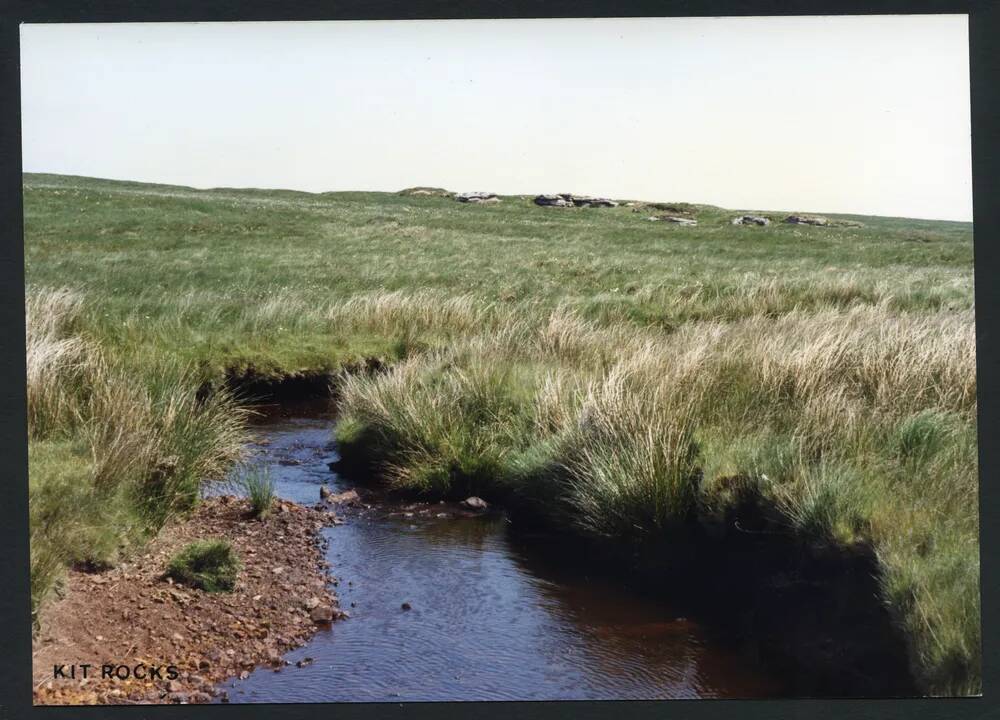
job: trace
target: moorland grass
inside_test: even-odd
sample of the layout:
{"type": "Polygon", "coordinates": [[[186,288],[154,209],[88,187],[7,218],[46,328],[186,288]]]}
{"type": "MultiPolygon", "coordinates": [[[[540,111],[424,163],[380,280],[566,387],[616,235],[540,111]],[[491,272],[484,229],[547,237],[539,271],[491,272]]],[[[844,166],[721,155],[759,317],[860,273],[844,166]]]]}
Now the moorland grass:
{"type": "Polygon", "coordinates": [[[554,523],[586,533],[641,543],[662,539],[693,518],[712,524],[741,497],[733,492],[733,479],[777,511],[783,523],[801,537],[845,547],[872,544],[882,567],[883,598],[911,641],[915,671],[926,687],[945,693],[975,690],[979,663],[978,541],[975,367],[973,317],[968,311],[900,315],[878,306],[752,317],[736,322],[691,322],[668,334],[627,326],[603,327],[561,310],[544,319],[520,318],[403,361],[384,374],[344,377],[338,438],[346,453],[359,445],[396,487],[433,496],[475,494],[533,504],[554,523]]]}
{"type": "Polygon", "coordinates": [[[240,473],[237,479],[237,484],[250,503],[250,513],[252,517],[263,518],[269,513],[275,494],[275,488],[274,481],[267,466],[257,465],[246,469],[240,473]]]}
{"type": "Polygon", "coordinates": [[[210,592],[228,592],[234,588],[240,567],[240,562],[230,544],[223,540],[199,540],[189,544],[170,559],[165,574],[177,582],[210,592]]]}
{"type": "MultiPolygon", "coordinates": [[[[32,174],[25,178],[26,271],[30,297],[67,306],[67,320],[35,354],[77,389],[90,351],[103,357],[111,383],[173,396],[233,369],[275,375],[306,370],[331,372],[370,355],[391,362],[388,373],[344,377],[338,438],[346,449],[363,448],[397,487],[434,496],[467,493],[512,497],[541,509],[553,522],[589,534],[634,542],[668,536],[683,518],[713,523],[743,492],[755,493],[799,536],[834,545],[869,544],[881,566],[882,599],[908,635],[913,670],[929,693],[976,692],[980,683],[976,413],[971,228],[970,224],[833,215],[863,225],[732,227],[733,210],[685,204],[697,228],[646,221],[647,208],[567,209],[535,207],[526,197],[507,197],[493,206],[471,206],[433,195],[194,189],[32,174]],[[162,387],[159,368],[180,366],[189,374],[162,387]]],[[[58,509],[42,491],[74,471],[97,478],[117,435],[76,419],[78,394],[36,383],[32,438],[33,542],[37,505],[58,509]]],[[[229,440],[200,444],[185,457],[213,456],[212,469],[229,460],[229,440]]],[[[108,387],[101,392],[126,407],[163,406],[108,387]]],[[[33,569],[57,564],[33,545],[33,569]]],[[[172,417],[206,412],[182,403],[172,417]]],[[[159,464],[142,461],[148,475],[159,464]]]]}
{"type": "Polygon", "coordinates": [[[122,553],[150,536],[173,515],[187,511],[196,503],[203,479],[221,478],[242,454],[245,413],[225,391],[199,402],[191,373],[173,363],[163,363],[136,371],[102,350],[94,339],[82,336],[74,329],[82,304],[79,296],[67,291],[31,290],[26,299],[27,393],[29,444],[29,492],[32,613],[36,616],[40,605],[66,565],[106,566],[114,563],[122,553]]]}

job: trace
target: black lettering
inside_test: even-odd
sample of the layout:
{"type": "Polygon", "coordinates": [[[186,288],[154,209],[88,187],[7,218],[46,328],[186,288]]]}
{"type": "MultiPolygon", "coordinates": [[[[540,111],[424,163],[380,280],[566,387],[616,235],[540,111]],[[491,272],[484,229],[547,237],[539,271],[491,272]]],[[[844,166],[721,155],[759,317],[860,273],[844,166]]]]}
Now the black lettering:
{"type": "Polygon", "coordinates": [[[129,678],[130,674],[130,670],[128,666],[124,665],[118,665],[115,671],[116,677],[120,680],[125,680],[129,678]]]}
{"type": "Polygon", "coordinates": [[[105,664],[101,666],[101,679],[110,679],[114,671],[114,665],[109,664],[105,664]]]}
{"type": "Polygon", "coordinates": [[[83,673],[83,678],[87,679],[88,675],[88,671],[91,666],[90,664],[81,664],[80,667],[82,669],[83,673]]]}
{"type": "Polygon", "coordinates": [[[65,672],[66,666],[64,665],[53,665],[53,678],[66,678],[65,672]]]}
{"type": "Polygon", "coordinates": [[[176,666],[170,665],[167,668],[167,680],[176,680],[179,676],[179,672],[176,666]]]}
{"type": "Polygon", "coordinates": [[[161,669],[160,666],[151,666],[149,675],[150,679],[158,679],[162,680],[163,678],[160,673],[161,669]]]}

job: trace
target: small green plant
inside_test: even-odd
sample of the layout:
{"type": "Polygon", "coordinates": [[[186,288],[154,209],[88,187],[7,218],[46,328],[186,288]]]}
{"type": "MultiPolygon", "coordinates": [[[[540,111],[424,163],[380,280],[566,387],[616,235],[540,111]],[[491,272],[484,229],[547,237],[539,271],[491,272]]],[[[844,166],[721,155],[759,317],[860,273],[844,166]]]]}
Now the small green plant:
{"type": "Polygon", "coordinates": [[[255,466],[247,470],[239,476],[238,484],[250,501],[251,507],[251,513],[253,517],[265,517],[270,509],[275,495],[273,479],[267,466],[255,466]]]}
{"type": "Polygon", "coordinates": [[[223,540],[201,540],[190,543],[171,559],[166,575],[178,582],[210,592],[230,591],[234,588],[240,565],[239,560],[229,543],[223,540]]]}
{"type": "Polygon", "coordinates": [[[896,435],[899,454],[905,458],[916,459],[925,459],[935,454],[948,444],[956,433],[951,425],[951,418],[945,413],[931,409],[925,409],[905,419],[898,427],[896,435]]]}

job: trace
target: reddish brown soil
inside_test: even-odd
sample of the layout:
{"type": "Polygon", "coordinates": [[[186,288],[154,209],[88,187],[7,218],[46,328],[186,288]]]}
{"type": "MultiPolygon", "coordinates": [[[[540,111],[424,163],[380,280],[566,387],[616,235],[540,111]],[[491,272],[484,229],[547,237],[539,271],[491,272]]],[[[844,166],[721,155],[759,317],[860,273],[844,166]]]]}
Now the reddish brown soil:
{"type": "Polygon", "coordinates": [[[248,501],[232,497],[207,498],[188,519],[167,526],[145,549],[146,554],[103,572],[69,571],[61,596],[43,608],[41,624],[33,645],[34,703],[39,704],[116,704],[210,702],[219,682],[262,665],[284,666],[281,655],[330,625],[311,617],[341,617],[336,596],[328,590],[329,577],[320,529],[335,522],[334,514],[278,500],[264,520],[248,518],[248,501]],[[231,542],[243,565],[233,592],[213,593],[174,584],[162,576],[171,556],[192,540],[221,537],[231,542]],[[65,675],[75,663],[76,678],[54,678],[54,666],[66,666],[65,675]],[[100,677],[103,665],[115,665],[115,672],[129,677],[100,677]],[[148,678],[151,666],[159,666],[161,678],[148,678]],[[169,665],[176,666],[177,679],[169,679],[169,665]],[[87,679],[82,678],[82,664],[90,664],[87,679]],[[134,678],[136,665],[143,663],[138,673],[143,679],[134,678]]]}

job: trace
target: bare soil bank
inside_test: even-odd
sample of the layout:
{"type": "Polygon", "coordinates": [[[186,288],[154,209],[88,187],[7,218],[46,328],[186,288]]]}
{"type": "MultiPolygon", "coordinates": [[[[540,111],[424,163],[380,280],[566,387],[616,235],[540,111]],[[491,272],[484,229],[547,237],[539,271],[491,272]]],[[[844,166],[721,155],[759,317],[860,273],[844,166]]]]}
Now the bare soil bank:
{"type": "MultiPolygon", "coordinates": [[[[339,373],[373,373],[385,370],[386,366],[379,358],[369,357],[354,363],[345,364],[338,371],[326,370],[274,373],[263,372],[252,366],[240,368],[232,367],[226,369],[221,386],[245,403],[251,406],[272,405],[291,406],[336,397],[337,391],[337,380],[339,373]]],[[[207,381],[198,390],[198,398],[206,398],[216,391],[216,387],[207,381]]]]}
{"type": "Polygon", "coordinates": [[[329,625],[313,622],[311,609],[329,607],[333,618],[338,618],[337,599],[328,589],[328,567],[323,557],[321,528],[334,523],[334,514],[276,500],[269,515],[262,520],[248,518],[248,501],[225,495],[204,500],[190,517],[166,527],[147,547],[145,554],[107,571],[70,570],[63,594],[41,613],[42,623],[33,644],[34,703],[39,704],[120,704],[210,702],[217,683],[266,663],[281,671],[283,654],[329,625]],[[243,565],[232,593],[213,593],[173,584],[162,577],[169,558],[187,543],[204,538],[224,538],[232,544],[243,565]],[[114,666],[108,677],[101,678],[104,665],[114,666]],[[58,666],[66,677],[54,678],[58,666]],[[83,665],[90,664],[84,679],[83,665]]]}

